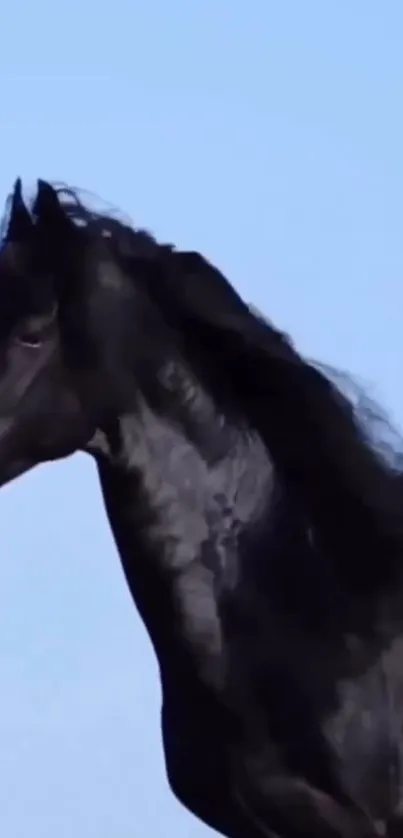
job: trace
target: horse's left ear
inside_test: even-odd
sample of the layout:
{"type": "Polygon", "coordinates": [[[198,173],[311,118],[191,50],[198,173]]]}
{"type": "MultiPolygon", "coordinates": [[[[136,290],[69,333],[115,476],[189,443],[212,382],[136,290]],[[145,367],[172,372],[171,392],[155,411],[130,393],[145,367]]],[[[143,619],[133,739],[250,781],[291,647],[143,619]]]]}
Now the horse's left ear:
{"type": "Polygon", "coordinates": [[[54,233],[58,230],[72,226],[59,199],[58,193],[54,187],[44,180],[38,179],[37,184],[37,195],[32,209],[36,222],[36,227],[40,229],[46,229],[54,233]]]}
{"type": "Polygon", "coordinates": [[[48,182],[38,178],[37,185],[37,194],[32,209],[34,220],[36,236],[36,244],[38,257],[50,272],[53,278],[53,288],[56,298],[67,289],[71,294],[75,287],[75,277],[79,275],[77,268],[77,260],[79,256],[77,250],[77,244],[79,240],[78,229],[66,212],[57,190],[48,182]]]}

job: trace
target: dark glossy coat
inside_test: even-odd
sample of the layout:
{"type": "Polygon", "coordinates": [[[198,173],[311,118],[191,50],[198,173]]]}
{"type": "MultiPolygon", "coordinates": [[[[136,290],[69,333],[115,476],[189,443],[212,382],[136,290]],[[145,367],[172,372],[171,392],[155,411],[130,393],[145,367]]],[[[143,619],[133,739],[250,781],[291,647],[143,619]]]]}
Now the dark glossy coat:
{"type": "Polygon", "coordinates": [[[252,312],[223,276],[198,253],[179,252],[113,218],[90,211],[71,191],[59,191],[41,180],[32,213],[25,208],[19,181],[15,186],[0,259],[0,483],[5,483],[38,463],[84,450],[96,458],[107,512],[130,591],[150,635],[160,667],[163,698],[162,731],[168,778],[175,795],[196,815],[229,838],[369,838],[402,836],[403,780],[403,486],[397,440],[375,408],[356,391],[357,410],[324,370],[304,360],[285,336],[252,312]],[[379,444],[380,428],[390,439],[379,444]]]}

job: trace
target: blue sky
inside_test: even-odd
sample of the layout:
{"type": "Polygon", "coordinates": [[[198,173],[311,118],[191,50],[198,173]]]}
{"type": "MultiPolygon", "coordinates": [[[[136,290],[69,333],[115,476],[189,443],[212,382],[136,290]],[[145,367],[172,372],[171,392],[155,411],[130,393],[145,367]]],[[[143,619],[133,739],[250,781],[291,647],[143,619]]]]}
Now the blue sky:
{"type": "MultiPolygon", "coordinates": [[[[135,223],[180,246],[199,249],[220,266],[242,293],[292,336],[304,351],[360,374],[403,425],[403,392],[401,383],[403,286],[403,5],[397,0],[340,0],[336,3],[322,0],[202,0],[114,0],[113,4],[79,0],[13,0],[1,13],[0,195],[6,196],[17,174],[30,186],[38,176],[60,180],[90,190],[130,214],[135,223]]],[[[0,497],[2,545],[0,565],[0,833],[10,838],[135,838],[165,836],[200,838],[210,833],[174,800],[165,781],[159,726],[159,684],[151,646],[128,595],[103,511],[94,466],[81,455],[61,464],[43,467],[3,490],[0,497]]]]}

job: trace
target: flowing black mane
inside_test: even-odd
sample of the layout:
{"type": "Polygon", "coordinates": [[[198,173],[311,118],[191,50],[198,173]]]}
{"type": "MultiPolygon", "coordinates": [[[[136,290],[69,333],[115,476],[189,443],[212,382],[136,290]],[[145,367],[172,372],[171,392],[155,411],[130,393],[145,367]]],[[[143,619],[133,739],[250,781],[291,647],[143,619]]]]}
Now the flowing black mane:
{"type": "Polygon", "coordinates": [[[0,310],[0,409],[3,420],[0,442],[0,488],[38,465],[85,451],[95,460],[106,510],[126,580],[158,657],[163,699],[161,725],[167,774],[173,792],[194,814],[229,838],[306,838],[374,838],[377,834],[402,835],[402,669],[403,443],[383,412],[349,376],[303,357],[289,338],[246,304],[221,272],[198,253],[178,250],[109,212],[93,210],[74,191],[39,180],[36,199],[28,210],[17,178],[0,258],[1,305],[0,310]]]}
{"type": "Polygon", "coordinates": [[[381,583],[392,570],[397,571],[403,544],[403,509],[402,442],[398,434],[393,432],[382,410],[354,384],[355,402],[343,392],[347,377],[303,359],[285,335],[251,310],[221,273],[197,252],[184,252],[158,242],[148,232],[133,229],[128,223],[89,208],[80,200],[75,190],[57,186],[58,196],[67,216],[80,227],[89,244],[105,239],[115,262],[137,282],[143,282],[149,296],[192,346],[205,353],[223,373],[223,377],[249,422],[257,428],[322,545],[344,565],[346,572],[362,587],[381,583]]]}

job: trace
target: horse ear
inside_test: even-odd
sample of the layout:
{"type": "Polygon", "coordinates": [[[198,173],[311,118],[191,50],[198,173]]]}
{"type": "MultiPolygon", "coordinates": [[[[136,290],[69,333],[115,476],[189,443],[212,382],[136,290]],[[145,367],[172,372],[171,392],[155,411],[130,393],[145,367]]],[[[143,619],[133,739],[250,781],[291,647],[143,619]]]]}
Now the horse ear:
{"type": "Polygon", "coordinates": [[[64,226],[69,222],[61,204],[56,189],[47,182],[38,178],[37,185],[37,195],[33,207],[33,212],[36,219],[36,226],[41,228],[43,224],[48,228],[52,228],[53,230],[61,225],[64,226]]]}
{"type": "Polygon", "coordinates": [[[6,238],[11,241],[22,241],[32,234],[33,230],[33,220],[24,202],[22,191],[22,182],[20,177],[15,182],[11,198],[11,204],[9,221],[6,234],[6,238]]]}
{"type": "Polygon", "coordinates": [[[77,254],[76,247],[77,239],[77,228],[66,212],[57,190],[48,182],[38,178],[37,185],[37,193],[32,209],[37,237],[36,242],[40,256],[50,270],[54,280],[54,290],[57,297],[67,287],[70,291],[74,286],[75,270],[77,254]]]}

